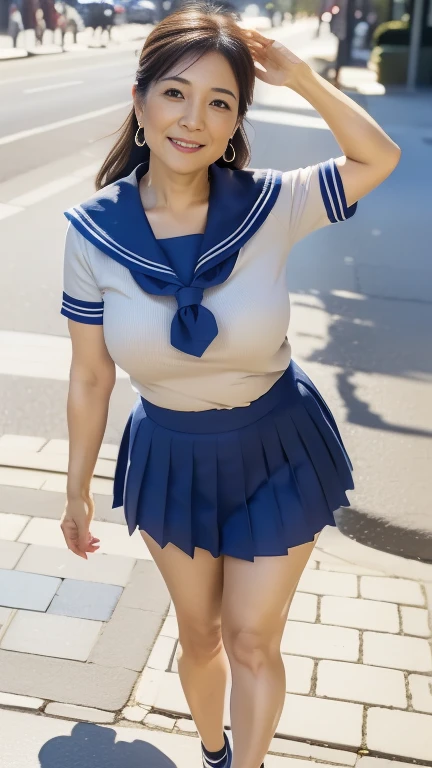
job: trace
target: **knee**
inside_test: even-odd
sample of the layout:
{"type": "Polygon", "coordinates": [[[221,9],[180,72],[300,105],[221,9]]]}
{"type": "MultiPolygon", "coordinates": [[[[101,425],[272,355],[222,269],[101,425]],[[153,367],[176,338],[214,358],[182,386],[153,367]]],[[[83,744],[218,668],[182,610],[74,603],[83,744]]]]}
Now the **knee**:
{"type": "Polygon", "coordinates": [[[179,641],[181,648],[181,655],[186,654],[194,659],[195,663],[203,662],[207,662],[212,658],[221,650],[222,642],[221,628],[220,624],[192,623],[189,621],[184,627],[179,621],[179,641]]]}
{"type": "Polygon", "coordinates": [[[267,666],[271,660],[276,655],[280,655],[280,650],[276,643],[274,638],[269,637],[268,632],[262,631],[258,629],[254,629],[240,628],[242,629],[227,631],[224,635],[224,643],[230,663],[238,664],[248,667],[251,671],[256,672],[260,670],[263,666],[267,666]]]}

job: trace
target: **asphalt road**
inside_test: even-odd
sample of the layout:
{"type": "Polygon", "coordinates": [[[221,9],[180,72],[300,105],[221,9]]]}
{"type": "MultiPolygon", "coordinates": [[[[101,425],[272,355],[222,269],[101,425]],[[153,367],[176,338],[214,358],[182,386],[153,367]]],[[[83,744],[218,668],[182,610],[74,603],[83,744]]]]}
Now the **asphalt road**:
{"type": "MultiPolygon", "coordinates": [[[[432,425],[430,421],[431,349],[430,255],[424,192],[432,167],[431,157],[405,133],[401,137],[417,166],[416,179],[407,164],[359,206],[359,214],[347,223],[309,236],[292,251],[289,272],[292,312],[290,335],[294,358],[305,368],[332,407],[356,470],[352,507],[337,515],[340,529],[367,545],[432,562],[432,524],[427,480],[430,469],[432,425]],[[416,249],[412,245],[410,222],[416,221],[416,249]]],[[[66,222],[62,211],[94,192],[93,178],[129,110],[138,50],[95,51],[4,63],[0,67],[0,103],[8,105],[0,119],[0,239],[2,255],[0,270],[0,432],[66,439],[67,368],[54,343],[68,336],[66,320],[60,315],[63,241],[66,222]],[[37,344],[44,344],[49,352],[46,367],[36,365],[37,344]]],[[[254,105],[247,128],[252,146],[252,167],[295,168],[342,154],[332,135],[308,104],[293,93],[257,82],[254,105]]],[[[120,375],[113,394],[104,441],[118,443],[135,396],[126,377],[120,375]]],[[[312,23],[277,31],[278,36],[299,55],[310,47],[316,23],[312,23]]]]}

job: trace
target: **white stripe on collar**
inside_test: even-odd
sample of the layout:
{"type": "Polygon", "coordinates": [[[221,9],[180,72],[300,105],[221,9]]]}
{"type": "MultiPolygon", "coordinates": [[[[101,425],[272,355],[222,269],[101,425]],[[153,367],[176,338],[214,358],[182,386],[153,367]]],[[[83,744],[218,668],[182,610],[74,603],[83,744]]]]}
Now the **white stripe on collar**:
{"type": "Polygon", "coordinates": [[[169,267],[165,267],[138,255],[120,245],[114,240],[92,220],[81,206],[78,205],[68,211],[73,216],[97,239],[101,242],[105,242],[114,251],[124,258],[136,264],[144,266],[157,272],[167,273],[165,274],[175,275],[175,272],[169,267]]]}
{"type": "Polygon", "coordinates": [[[198,260],[195,272],[205,263],[215,256],[218,255],[238,240],[251,227],[265,205],[273,189],[275,182],[275,174],[272,169],[268,169],[261,194],[241,225],[227,238],[216,246],[215,246],[201,256],[198,260]],[[248,220],[252,215],[257,207],[260,206],[254,217],[246,227],[248,220]],[[261,199],[265,196],[264,200],[261,199]]]}

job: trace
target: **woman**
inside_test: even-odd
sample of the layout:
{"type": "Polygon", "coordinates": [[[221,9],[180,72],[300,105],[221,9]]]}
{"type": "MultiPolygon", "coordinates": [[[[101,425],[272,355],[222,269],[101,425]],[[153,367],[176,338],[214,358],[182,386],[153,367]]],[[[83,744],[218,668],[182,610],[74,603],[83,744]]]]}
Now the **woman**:
{"type": "Polygon", "coordinates": [[[358,105],[330,85],[280,43],[241,29],[233,18],[205,7],[171,14],[151,32],[143,48],[133,90],[133,108],[97,177],[97,191],[90,199],[68,210],[62,313],[68,318],[73,350],[68,407],[70,449],[66,508],[61,523],[68,547],[82,558],[97,550],[99,541],[89,533],[94,508],[90,482],[105,428],[116,363],[128,372],[138,397],[125,427],[116,464],[113,507],[123,506],[130,534],[138,528],[168,587],[176,609],[181,650],[178,666],[182,686],[200,735],[204,767],[260,768],[279,720],[285,697],[285,674],[279,646],[292,598],[321,529],[335,523],[333,511],[348,501],[345,491],[353,488],[352,465],[331,412],[310,378],[292,359],[288,338],[289,304],[286,276],[287,253],[294,243],[312,231],[353,216],[358,200],[388,177],[399,161],[400,149],[358,105]],[[242,122],[252,101],[255,76],[272,86],[289,87],[306,98],[328,124],[344,154],[324,163],[288,172],[246,169],[250,154],[242,122]],[[232,676],[231,715],[233,754],[222,724],[227,669],[226,653],[232,676]]]}

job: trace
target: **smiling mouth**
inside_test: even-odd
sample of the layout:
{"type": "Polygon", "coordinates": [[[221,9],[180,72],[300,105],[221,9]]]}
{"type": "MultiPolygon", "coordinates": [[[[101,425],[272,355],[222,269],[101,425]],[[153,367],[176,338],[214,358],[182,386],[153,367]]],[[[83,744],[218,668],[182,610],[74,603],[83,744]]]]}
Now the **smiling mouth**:
{"type": "Polygon", "coordinates": [[[183,150],[190,151],[195,151],[205,146],[194,142],[189,142],[176,139],[168,137],[169,141],[178,148],[183,150]]]}

